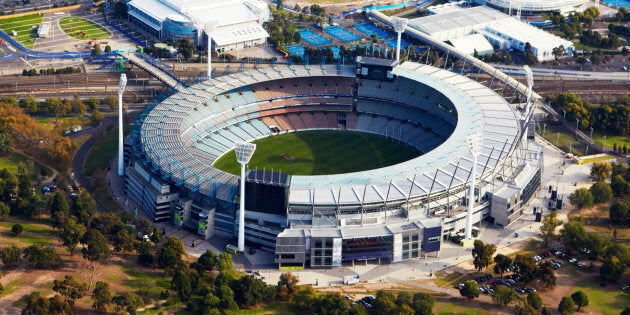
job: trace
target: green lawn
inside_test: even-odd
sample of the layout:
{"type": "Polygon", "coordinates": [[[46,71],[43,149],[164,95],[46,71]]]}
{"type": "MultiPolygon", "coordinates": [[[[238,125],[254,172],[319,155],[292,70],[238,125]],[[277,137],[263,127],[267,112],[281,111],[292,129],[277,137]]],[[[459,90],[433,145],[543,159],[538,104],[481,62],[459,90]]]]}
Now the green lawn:
{"type": "MultiPolygon", "coordinates": [[[[575,135],[564,129],[562,125],[554,125],[548,124],[543,129],[543,125],[537,126],[540,127],[539,134],[541,134],[543,130],[545,131],[544,138],[559,148],[564,152],[570,152],[578,156],[582,156],[586,154],[586,146],[584,143],[576,141],[575,135]]],[[[588,155],[590,155],[598,153],[592,147],[588,149],[588,155]]]]}
{"type": "Polygon", "coordinates": [[[22,155],[16,153],[12,153],[6,156],[0,156],[0,169],[6,169],[11,173],[15,175],[17,175],[17,164],[21,162],[24,163],[27,159],[22,155]]]}
{"type": "Polygon", "coordinates": [[[33,49],[37,32],[37,28],[41,25],[43,19],[43,15],[39,14],[30,15],[19,17],[0,19],[0,29],[11,36],[16,40],[28,48],[33,49]],[[11,31],[16,31],[18,36],[12,36],[11,31]]]}
{"type": "Polygon", "coordinates": [[[88,40],[108,38],[112,35],[108,30],[101,26],[85,19],[73,16],[68,17],[64,17],[59,20],[59,24],[62,29],[67,35],[79,40],[88,40]]]}
{"type": "MultiPolygon", "coordinates": [[[[303,131],[264,138],[253,142],[257,144],[256,150],[248,166],[251,170],[255,168],[278,171],[294,175],[314,175],[347,173],[377,168],[395,164],[417,157],[420,153],[414,148],[381,136],[366,133],[335,131],[303,131]]],[[[238,174],[240,170],[236,160],[234,149],[216,161],[214,166],[220,169],[233,174],[238,174]]]]}
{"type": "Polygon", "coordinates": [[[599,285],[600,282],[595,278],[589,279],[580,282],[575,285],[572,291],[573,292],[581,290],[587,294],[589,301],[589,305],[586,310],[596,311],[604,315],[617,315],[626,307],[630,304],[630,293],[621,290],[620,287],[623,284],[618,284],[608,285],[603,288],[599,285]]]}
{"type": "MultiPolygon", "coordinates": [[[[624,136],[618,136],[606,135],[606,142],[605,144],[607,148],[612,148],[614,143],[615,144],[619,147],[623,147],[624,143],[627,147],[630,147],[630,137],[624,136]]],[[[601,134],[594,134],[593,137],[596,144],[600,145],[604,145],[603,136],[605,135],[601,134]]]]}
{"type": "MultiPolygon", "coordinates": [[[[85,176],[91,176],[92,172],[98,168],[102,170],[106,170],[108,165],[117,154],[118,138],[118,130],[114,128],[114,130],[106,134],[104,138],[95,143],[87,155],[84,167],[84,172],[85,176]]],[[[131,131],[133,127],[127,125],[123,130],[126,137],[131,131]]]]}
{"type": "Polygon", "coordinates": [[[57,242],[57,232],[50,227],[41,225],[20,223],[23,227],[23,231],[19,236],[15,236],[11,231],[11,228],[16,222],[0,222],[0,236],[2,236],[2,246],[8,246],[12,244],[21,247],[28,246],[34,244],[52,244],[57,242]]]}

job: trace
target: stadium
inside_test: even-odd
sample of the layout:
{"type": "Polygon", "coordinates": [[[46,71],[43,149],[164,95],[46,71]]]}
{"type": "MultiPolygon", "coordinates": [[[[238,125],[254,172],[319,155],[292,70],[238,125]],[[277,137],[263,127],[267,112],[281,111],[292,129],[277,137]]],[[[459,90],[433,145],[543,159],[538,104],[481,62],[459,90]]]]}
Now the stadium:
{"type": "MultiPolygon", "coordinates": [[[[397,160],[390,160],[378,167],[346,172],[342,169],[310,175],[293,173],[250,162],[245,180],[245,245],[275,252],[275,261],[281,269],[328,268],[358,261],[397,262],[439,253],[442,240],[465,229],[467,203],[474,203],[473,223],[485,221],[498,226],[508,226],[522,215],[524,206],[540,187],[542,148],[529,141],[521,113],[493,90],[469,78],[446,70],[412,62],[397,63],[391,60],[359,57],[354,66],[277,65],[223,76],[184,89],[165,99],[141,117],[137,131],[126,141],[128,149],[125,174],[126,192],[154,221],[170,221],[207,239],[215,235],[234,238],[238,235],[239,177],[216,167],[217,160],[232,153],[237,143],[278,138],[264,146],[276,146],[267,159],[283,158],[288,165],[302,158],[283,140],[282,135],[310,133],[321,136],[314,143],[338,136],[368,134],[399,145],[388,150],[375,149],[376,154],[391,155],[413,148],[412,153],[397,160]],[[467,142],[472,137],[481,138],[473,200],[467,194],[471,180],[473,157],[467,142]]],[[[375,139],[365,142],[337,141],[338,152],[361,152],[362,146],[374,145],[375,139]]],[[[313,164],[330,163],[329,157],[317,160],[318,154],[312,154],[313,164]]],[[[264,151],[261,143],[256,151],[264,151]]]]}

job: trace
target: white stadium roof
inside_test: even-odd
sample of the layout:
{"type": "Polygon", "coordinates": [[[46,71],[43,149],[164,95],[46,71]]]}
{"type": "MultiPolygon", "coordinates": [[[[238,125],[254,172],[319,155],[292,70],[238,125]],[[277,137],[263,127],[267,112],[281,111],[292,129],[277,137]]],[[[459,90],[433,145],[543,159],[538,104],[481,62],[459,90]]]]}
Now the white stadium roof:
{"type": "Polygon", "coordinates": [[[474,34],[466,36],[452,39],[449,40],[453,46],[469,54],[470,55],[474,54],[475,49],[480,55],[484,55],[488,53],[492,53],[494,51],[492,46],[486,39],[483,35],[479,34],[474,34]]]}
{"type": "MultiPolygon", "coordinates": [[[[354,173],[314,176],[291,176],[289,204],[356,204],[399,200],[439,192],[454,186],[464,185],[468,180],[472,163],[472,156],[466,144],[467,136],[478,133],[482,133],[482,147],[478,162],[479,176],[483,178],[489,174],[509,156],[519,138],[519,124],[515,112],[503,98],[487,87],[466,77],[445,70],[411,62],[406,62],[394,68],[393,74],[426,85],[450,99],[457,112],[457,124],[454,131],[443,144],[417,158],[387,167],[354,173]]],[[[155,166],[172,173],[172,181],[182,181],[187,188],[198,185],[201,193],[210,193],[215,182],[237,185],[237,177],[214,168],[209,161],[200,158],[191,148],[194,143],[189,143],[195,133],[204,132],[196,126],[213,123],[214,116],[204,116],[195,122],[189,120],[207,100],[226,92],[258,82],[277,80],[288,80],[301,77],[354,76],[354,67],[342,67],[339,73],[335,66],[326,68],[276,65],[274,69],[261,69],[224,76],[193,86],[173,95],[155,107],[146,118],[142,126],[141,134],[144,151],[155,166]]],[[[235,108],[224,110],[233,115],[235,108]]]]}
{"type": "Polygon", "coordinates": [[[259,0],[221,0],[217,1],[199,0],[132,0],[131,4],[146,13],[152,16],[158,20],[162,20],[169,18],[180,21],[185,20],[197,23],[202,26],[211,22],[215,22],[218,26],[236,24],[254,20],[255,22],[259,18],[254,11],[257,10],[264,11],[266,4],[259,0]]]}
{"type": "Polygon", "coordinates": [[[229,45],[235,43],[253,40],[263,37],[268,37],[268,34],[260,24],[254,21],[251,21],[243,23],[230,25],[216,29],[210,33],[213,41],[219,46],[229,45]]]}

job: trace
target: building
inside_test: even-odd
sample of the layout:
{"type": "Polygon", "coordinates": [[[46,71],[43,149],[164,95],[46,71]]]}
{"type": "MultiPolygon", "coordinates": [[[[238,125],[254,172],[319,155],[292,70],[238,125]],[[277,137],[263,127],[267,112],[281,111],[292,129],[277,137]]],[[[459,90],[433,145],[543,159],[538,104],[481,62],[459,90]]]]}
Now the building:
{"type": "Polygon", "coordinates": [[[461,40],[475,34],[481,34],[487,42],[498,48],[509,50],[513,49],[524,52],[527,42],[531,45],[532,53],[541,61],[554,59],[553,49],[562,45],[568,54],[572,54],[574,47],[572,42],[561,38],[496,10],[483,6],[468,8],[454,5],[443,7],[433,15],[409,20],[409,26],[415,29],[442,41],[449,41],[464,51],[472,51],[473,45],[486,46],[483,38],[478,37],[474,40],[461,40]]]}
{"type": "Polygon", "coordinates": [[[224,0],[214,1],[192,0],[133,0],[128,3],[128,13],[129,21],[161,40],[167,39],[176,41],[182,39],[188,39],[200,46],[206,46],[208,33],[210,34],[213,40],[213,49],[220,51],[227,51],[236,50],[265,43],[268,33],[262,28],[262,23],[269,19],[269,10],[266,3],[260,0],[224,0]]]}
{"type": "Polygon", "coordinates": [[[173,224],[192,230],[207,238],[214,234],[235,238],[238,232],[239,177],[213,168],[213,162],[241,141],[249,141],[279,133],[318,129],[359,131],[385,135],[416,147],[423,155],[392,166],[353,173],[309,176],[283,174],[266,170],[250,170],[246,177],[245,244],[276,253],[275,261],[282,269],[326,268],[368,260],[390,263],[438,254],[443,238],[465,229],[467,203],[474,203],[473,222],[489,221],[505,227],[514,223],[540,183],[541,146],[528,142],[517,109],[488,87],[466,77],[446,70],[411,62],[399,64],[390,60],[359,58],[357,65],[332,67],[278,65],[224,76],[186,88],[160,102],[143,119],[141,128],[130,137],[133,165],[146,171],[127,171],[129,191],[140,191],[155,179],[157,188],[169,186],[162,194],[169,194],[172,217],[155,215],[160,211],[150,209],[155,193],[146,197],[138,192],[128,194],[135,199],[146,198],[144,210],[156,220],[172,220],[173,224]],[[473,158],[465,143],[470,135],[479,135],[482,139],[474,198],[470,200],[468,193],[473,158]],[[493,200],[513,198],[513,190],[518,190],[518,203],[493,207],[493,200]]]}
{"type": "Polygon", "coordinates": [[[536,16],[545,13],[557,13],[567,15],[574,12],[583,10],[588,1],[585,0],[474,0],[475,3],[496,9],[510,15],[529,16],[536,16]]]}

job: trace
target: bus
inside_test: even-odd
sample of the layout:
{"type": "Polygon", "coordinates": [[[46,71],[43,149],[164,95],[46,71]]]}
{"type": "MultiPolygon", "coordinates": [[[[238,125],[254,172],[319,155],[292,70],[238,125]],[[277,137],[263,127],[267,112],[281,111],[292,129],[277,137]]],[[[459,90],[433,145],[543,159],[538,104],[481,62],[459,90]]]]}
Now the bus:
{"type": "Polygon", "coordinates": [[[237,254],[239,251],[238,247],[230,244],[226,245],[226,252],[233,254],[237,254]]]}

